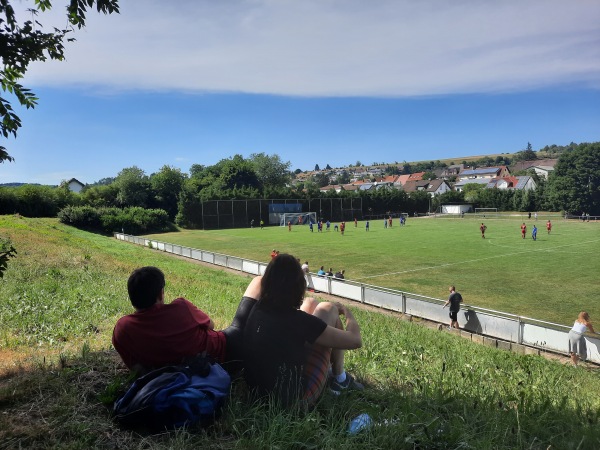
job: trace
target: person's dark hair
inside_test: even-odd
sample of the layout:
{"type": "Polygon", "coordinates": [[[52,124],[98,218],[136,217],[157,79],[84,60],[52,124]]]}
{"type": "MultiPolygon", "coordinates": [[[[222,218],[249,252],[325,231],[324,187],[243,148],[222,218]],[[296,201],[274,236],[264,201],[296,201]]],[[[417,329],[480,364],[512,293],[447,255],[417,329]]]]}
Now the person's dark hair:
{"type": "Polygon", "coordinates": [[[132,304],[136,309],[143,309],[148,308],[154,305],[161,292],[165,285],[165,278],[163,272],[158,268],[151,266],[147,266],[136,269],[129,277],[127,285],[129,297],[132,304]]]}
{"type": "Polygon", "coordinates": [[[289,309],[297,309],[301,306],[306,289],[306,280],[300,264],[296,258],[288,254],[281,254],[276,258],[270,261],[261,280],[261,293],[260,302],[274,309],[284,310],[289,309]]]}

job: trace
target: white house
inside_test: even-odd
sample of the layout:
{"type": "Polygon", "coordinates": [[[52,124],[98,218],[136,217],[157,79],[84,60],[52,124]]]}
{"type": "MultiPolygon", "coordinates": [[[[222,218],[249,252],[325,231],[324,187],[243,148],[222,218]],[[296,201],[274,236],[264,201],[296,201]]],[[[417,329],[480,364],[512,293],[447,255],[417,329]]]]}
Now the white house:
{"type": "Polygon", "coordinates": [[[78,180],[74,178],[71,178],[67,183],[67,185],[70,191],[78,193],[86,186],[78,180]]]}

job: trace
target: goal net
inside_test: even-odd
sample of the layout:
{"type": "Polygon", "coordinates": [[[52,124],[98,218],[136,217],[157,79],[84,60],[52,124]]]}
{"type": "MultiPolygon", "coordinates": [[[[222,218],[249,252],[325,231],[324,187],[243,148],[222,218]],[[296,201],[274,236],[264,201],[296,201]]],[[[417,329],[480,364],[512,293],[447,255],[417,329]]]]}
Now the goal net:
{"type": "Polygon", "coordinates": [[[498,208],[475,208],[475,213],[477,214],[492,213],[496,213],[498,212],[498,208]]]}
{"type": "Polygon", "coordinates": [[[280,213],[280,226],[287,226],[289,221],[293,225],[304,224],[308,224],[312,221],[315,225],[317,221],[317,216],[316,212],[307,212],[305,213],[280,213]]]}

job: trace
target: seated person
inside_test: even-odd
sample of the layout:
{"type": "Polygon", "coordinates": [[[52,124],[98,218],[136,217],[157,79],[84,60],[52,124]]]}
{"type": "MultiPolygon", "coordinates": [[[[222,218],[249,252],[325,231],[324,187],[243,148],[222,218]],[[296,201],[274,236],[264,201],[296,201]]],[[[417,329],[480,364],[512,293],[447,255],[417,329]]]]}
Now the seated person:
{"type": "Polygon", "coordinates": [[[334,276],[331,266],[327,272],[326,271],[326,276],[329,277],[333,277],[333,274],[334,276]]]}
{"type": "Polygon", "coordinates": [[[325,276],[326,274],[326,272],[324,270],[324,266],[321,266],[318,272],[317,273],[318,276],[325,276]]]}
{"type": "Polygon", "coordinates": [[[261,280],[260,298],[247,321],[244,331],[244,375],[249,387],[262,398],[271,397],[285,406],[300,400],[307,405],[313,405],[322,394],[328,381],[330,363],[332,367],[332,375],[328,385],[334,395],[349,389],[363,390],[363,386],[344,370],[344,351],[361,347],[362,343],[359,325],[348,308],[342,305],[328,302],[318,302],[311,298],[303,299],[307,286],[299,262],[291,255],[283,254],[269,263],[261,280]],[[345,331],[340,318],[343,314],[347,318],[345,331]]]}
{"type": "Polygon", "coordinates": [[[345,278],[344,273],[345,275],[345,270],[342,270],[335,273],[334,278],[340,279],[344,279],[345,278]]]}
{"type": "Polygon", "coordinates": [[[208,315],[184,298],[178,298],[167,304],[164,301],[164,292],[165,280],[163,272],[155,267],[147,266],[135,270],[129,278],[127,284],[130,301],[135,309],[134,313],[121,317],[117,322],[113,332],[112,343],[128,368],[141,374],[156,368],[178,364],[205,351],[228,370],[235,371],[241,369],[243,329],[249,315],[255,305],[260,293],[260,282],[253,278],[241,300],[231,325],[223,331],[215,331],[213,322],[208,315]]]}

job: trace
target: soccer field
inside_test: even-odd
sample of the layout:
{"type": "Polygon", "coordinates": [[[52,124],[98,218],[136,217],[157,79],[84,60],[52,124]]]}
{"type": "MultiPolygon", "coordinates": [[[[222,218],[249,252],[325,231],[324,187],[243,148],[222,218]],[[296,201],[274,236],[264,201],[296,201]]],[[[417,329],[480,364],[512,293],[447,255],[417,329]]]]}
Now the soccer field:
{"type": "Polygon", "coordinates": [[[556,215],[552,216],[552,233],[546,231],[547,216],[540,214],[537,220],[520,217],[484,218],[409,218],[403,228],[395,218],[392,227],[385,228],[383,220],[371,221],[369,232],[365,231],[365,222],[347,223],[344,236],[334,230],[311,233],[308,226],[274,227],[203,231],[195,230],[153,235],[153,239],[214,251],[260,261],[269,261],[271,249],[290,253],[309,263],[311,271],[316,273],[321,265],[334,270],[346,269],[346,279],[445,299],[449,284],[454,284],[468,304],[568,325],[572,323],[580,310],[587,310],[593,319],[600,320],[598,263],[597,258],[600,253],[600,222],[566,221],[556,215]],[[523,221],[527,226],[526,240],[521,238],[520,226],[523,221]],[[483,220],[487,228],[484,240],[481,236],[479,226],[483,220]],[[532,240],[531,233],[534,225],[538,227],[537,240],[532,240]]]}

